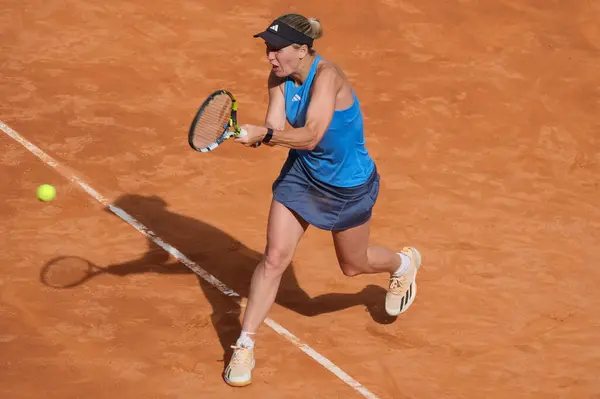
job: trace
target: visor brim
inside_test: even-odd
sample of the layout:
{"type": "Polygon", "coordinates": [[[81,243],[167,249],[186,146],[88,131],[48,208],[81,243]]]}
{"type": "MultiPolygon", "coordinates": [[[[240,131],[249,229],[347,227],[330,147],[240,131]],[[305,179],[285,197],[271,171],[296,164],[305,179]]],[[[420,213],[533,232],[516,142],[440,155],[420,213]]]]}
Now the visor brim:
{"type": "Polygon", "coordinates": [[[294,43],[277,35],[270,31],[264,31],[252,36],[255,38],[261,37],[269,46],[276,48],[284,48],[294,43]]]}

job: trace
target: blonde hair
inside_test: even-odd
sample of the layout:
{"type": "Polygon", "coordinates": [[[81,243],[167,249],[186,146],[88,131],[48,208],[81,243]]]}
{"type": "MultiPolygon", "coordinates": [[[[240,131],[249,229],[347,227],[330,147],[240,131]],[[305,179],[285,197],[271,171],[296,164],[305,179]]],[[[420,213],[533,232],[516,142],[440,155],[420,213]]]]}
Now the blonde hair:
{"type": "MultiPolygon", "coordinates": [[[[320,22],[317,18],[308,18],[303,16],[299,14],[289,13],[276,18],[280,21],[311,38],[314,40],[318,39],[323,36],[323,31],[322,26],[320,22]]],[[[309,48],[309,51],[311,54],[315,52],[313,48],[309,48]]],[[[296,44],[292,45],[297,48],[301,47],[301,45],[296,44]]]]}

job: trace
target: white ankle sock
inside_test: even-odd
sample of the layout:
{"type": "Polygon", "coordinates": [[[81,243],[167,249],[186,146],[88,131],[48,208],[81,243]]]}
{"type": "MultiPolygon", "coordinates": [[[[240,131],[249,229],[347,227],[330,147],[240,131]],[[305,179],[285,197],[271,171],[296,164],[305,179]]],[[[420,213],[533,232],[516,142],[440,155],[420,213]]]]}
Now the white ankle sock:
{"type": "Polygon", "coordinates": [[[247,331],[242,331],[236,343],[236,345],[242,346],[244,347],[253,349],[254,347],[254,341],[251,336],[251,335],[255,335],[255,333],[245,332],[247,331]]]}
{"type": "Polygon", "coordinates": [[[399,276],[407,272],[408,272],[409,269],[411,265],[411,260],[409,256],[403,253],[398,253],[401,258],[401,264],[397,270],[392,274],[395,276],[399,276]]]}

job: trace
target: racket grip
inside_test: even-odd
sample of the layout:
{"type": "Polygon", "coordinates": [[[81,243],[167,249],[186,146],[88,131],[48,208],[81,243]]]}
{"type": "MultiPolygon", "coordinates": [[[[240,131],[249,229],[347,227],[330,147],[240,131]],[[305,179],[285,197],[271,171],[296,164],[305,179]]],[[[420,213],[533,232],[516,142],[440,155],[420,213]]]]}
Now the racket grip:
{"type": "MultiPolygon", "coordinates": [[[[239,136],[242,137],[247,136],[247,131],[243,129],[240,129],[240,131],[239,136]]],[[[256,148],[260,146],[261,144],[261,142],[258,142],[253,144],[252,143],[251,147],[256,148]]]]}

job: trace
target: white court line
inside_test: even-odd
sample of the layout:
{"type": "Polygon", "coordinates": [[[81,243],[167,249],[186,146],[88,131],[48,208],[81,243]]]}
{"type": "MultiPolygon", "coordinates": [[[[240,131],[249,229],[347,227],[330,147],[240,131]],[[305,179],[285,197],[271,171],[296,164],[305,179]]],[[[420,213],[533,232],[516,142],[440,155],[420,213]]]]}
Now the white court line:
{"type": "MultiPolygon", "coordinates": [[[[177,249],[164,241],[140,222],[120,208],[110,204],[108,200],[89,185],[40,149],[0,120],[0,129],[31,152],[41,160],[56,170],[63,176],[78,185],[98,202],[107,207],[124,221],[144,235],[224,294],[231,297],[240,297],[238,293],[229,288],[219,280],[207,272],[197,264],[177,249]]],[[[297,347],[366,398],[377,399],[375,395],[329,360],[310,347],[285,328],[270,318],[266,318],[264,323],[297,347]]]]}

